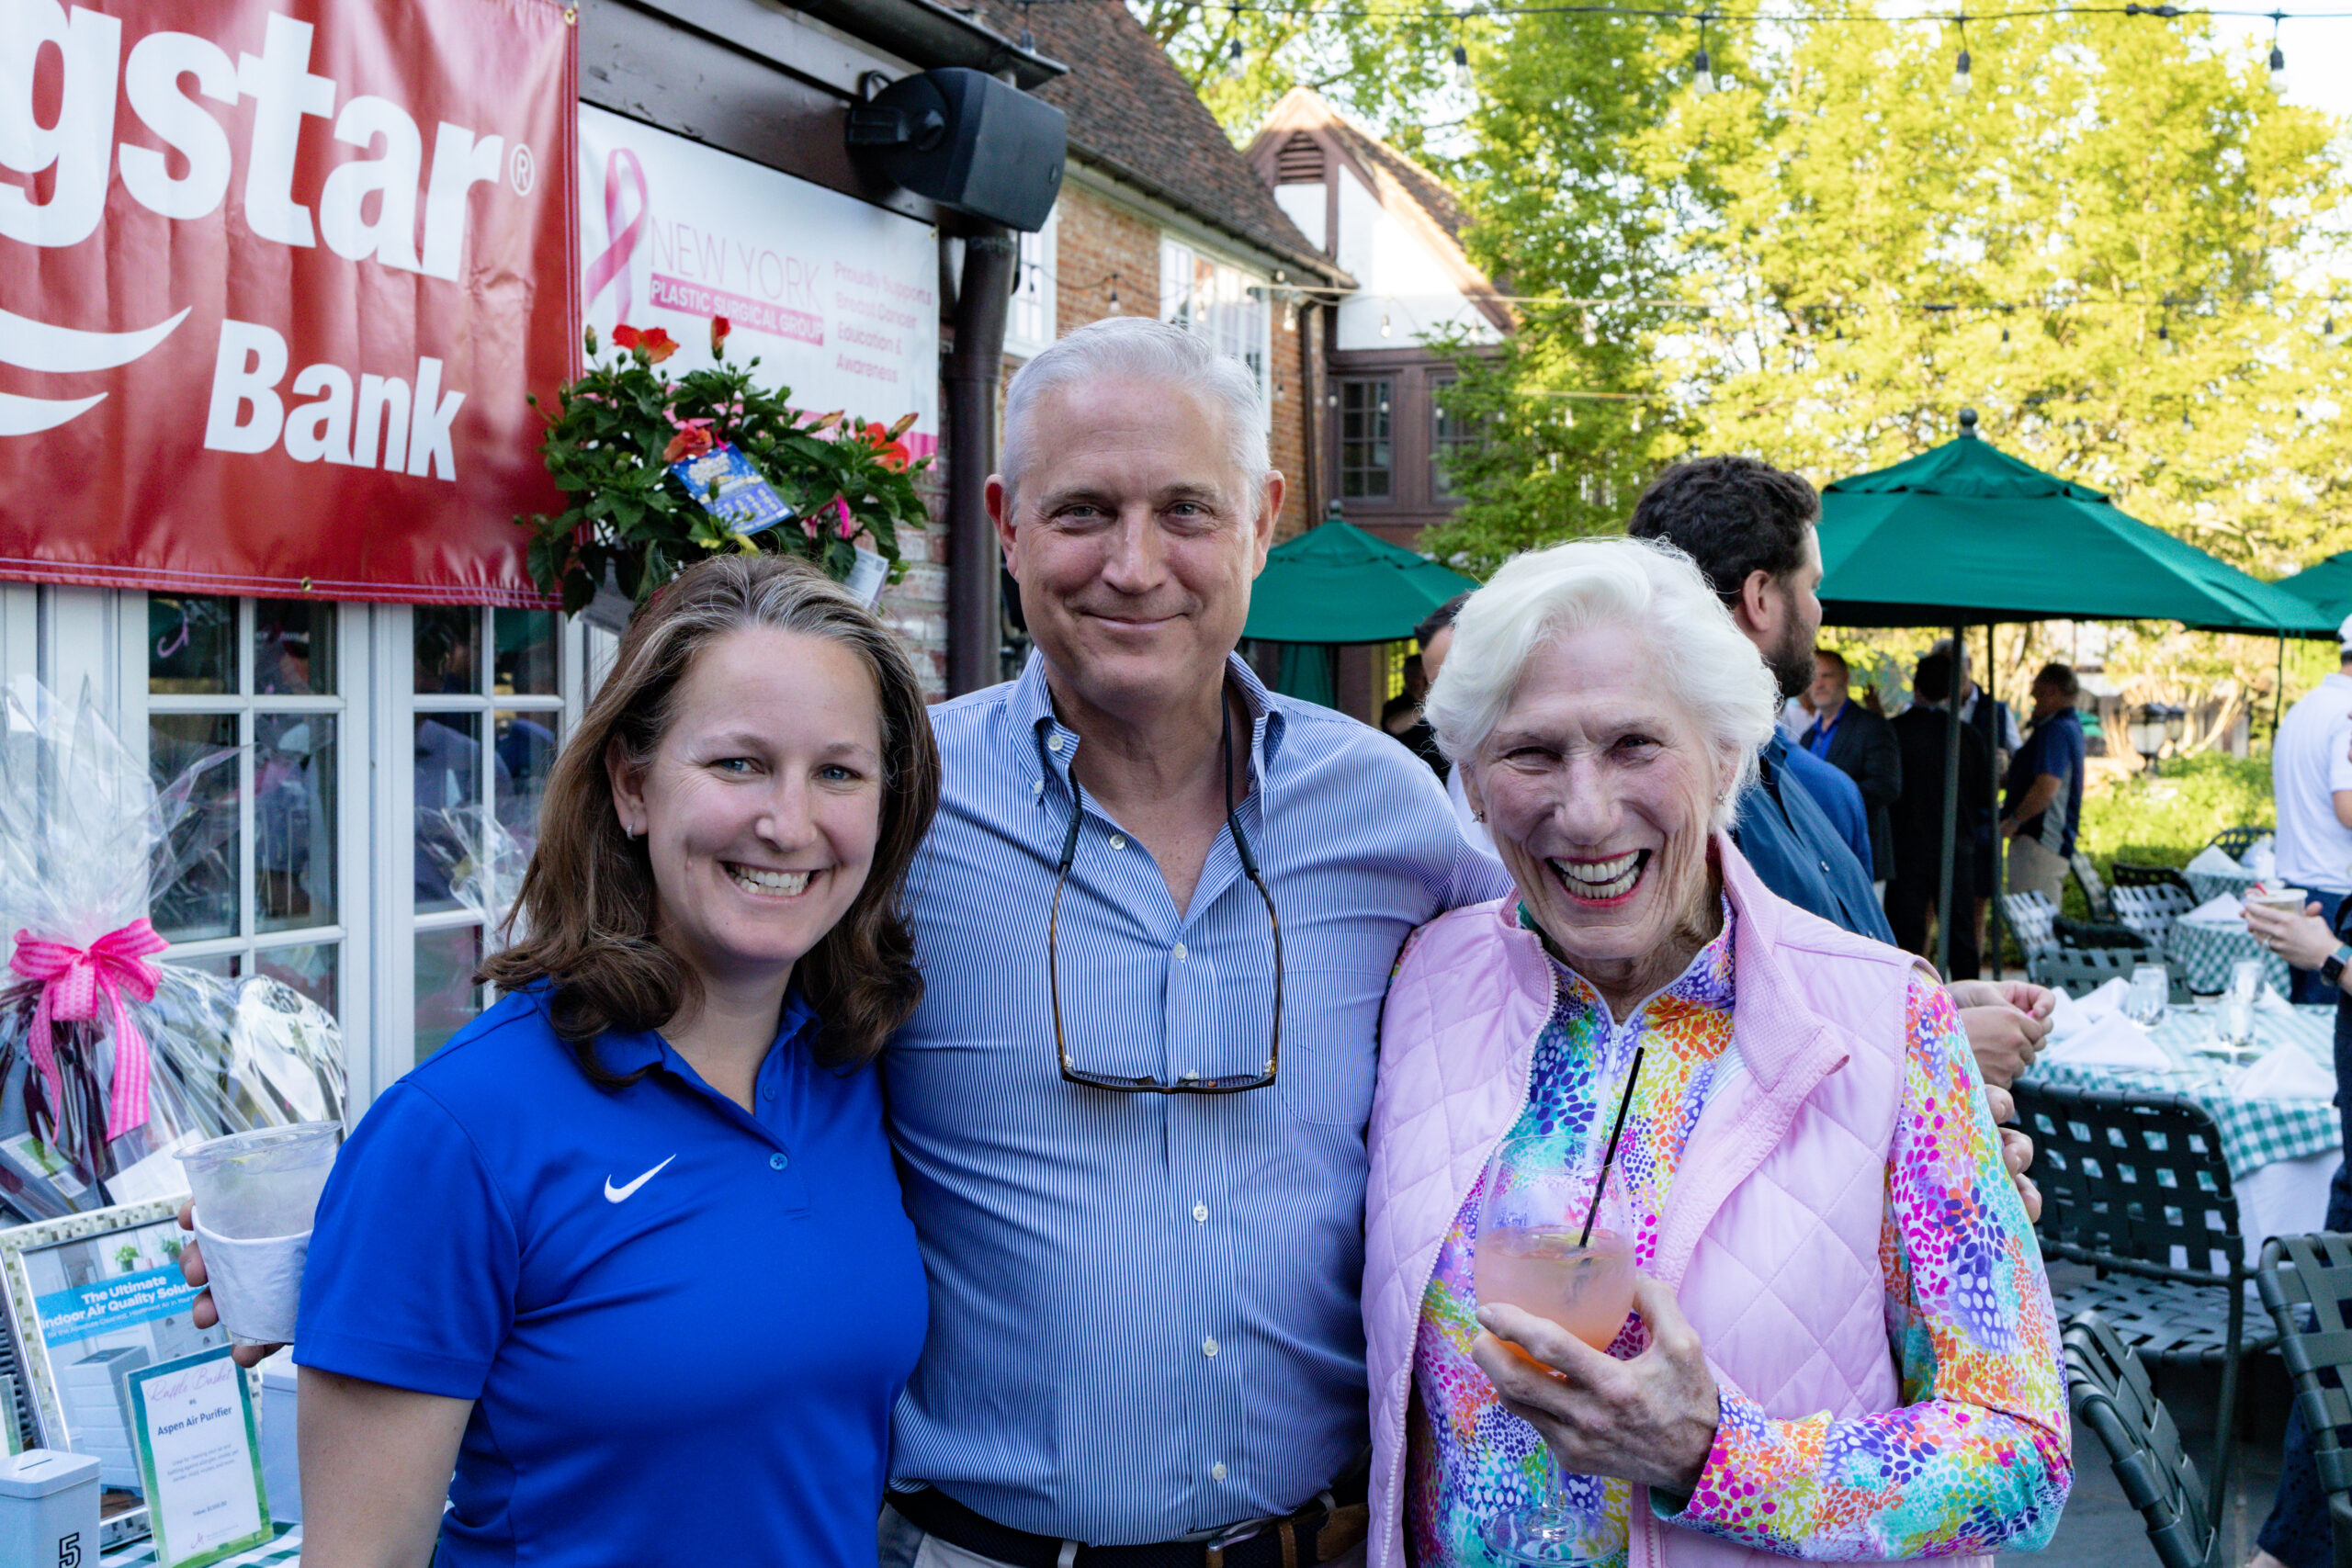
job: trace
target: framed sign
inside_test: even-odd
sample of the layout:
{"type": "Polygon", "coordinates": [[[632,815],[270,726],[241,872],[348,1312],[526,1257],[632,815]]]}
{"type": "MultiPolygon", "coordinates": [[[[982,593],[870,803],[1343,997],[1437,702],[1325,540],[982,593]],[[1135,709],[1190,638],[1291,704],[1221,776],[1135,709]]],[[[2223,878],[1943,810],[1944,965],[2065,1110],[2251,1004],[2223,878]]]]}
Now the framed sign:
{"type": "Polygon", "coordinates": [[[189,1313],[198,1292],[182,1281],[176,1260],[188,1237],[175,1223],[180,1197],[77,1214],[0,1233],[0,1291],[31,1444],[94,1455],[101,1461],[103,1546],[109,1546],[148,1533],[145,1485],[137,1460],[130,1379],[137,1371],[229,1344],[224,1329],[197,1329],[189,1313]]]}
{"type": "Polygon", "coordinates": [[[198,1568],[274,1539],[263,1480],[257,1427],[247,1377],[224,1346],[129,1374],[131,1432],[147,1501],[155,1568],[198,1568]]]}

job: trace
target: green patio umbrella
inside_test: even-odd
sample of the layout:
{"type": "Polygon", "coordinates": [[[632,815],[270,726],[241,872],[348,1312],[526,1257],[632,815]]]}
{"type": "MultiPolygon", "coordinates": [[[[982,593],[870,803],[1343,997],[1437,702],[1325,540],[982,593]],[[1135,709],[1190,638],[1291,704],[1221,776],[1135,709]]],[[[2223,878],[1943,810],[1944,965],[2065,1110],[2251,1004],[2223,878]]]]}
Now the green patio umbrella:
{"type": "Polygon", "coordinates": [[[2325,633],[2315,632],[2305,635],[2333,637],[2346,617],[2352,615],[2352,551],[2336,554],[2304,570],[2278,581],[2276,587],[2293,593],[2314,607],[2321,620],[2328,622],[2325,633]]]}
{"type": "MultiPolygon", "coordinates": [[[[1969,626],[2011,621],[2148,619],[2177,621],[2190,628],[2280,637],[2332,634],[2312,604],[2123,513],[2103,493],[2040,470],[1978,438],[1973,410],[1962,410],[1959,437],[1892,467],[1835,482],[1824,489],[1818,536],[1826,573],[1820,591],[1825,622],[1848,626],[1951,627],[1958,649],[1969,626]]],[[[1950,865],[1956,831],[1960,713],[1955,689],[1948,739],[1944,863],[1950,865]]],[[[1951,889],[1947,876],[1939,903],[1938,967],[1948,958],[1951,889]]]]}
{"type": "Polygon", "coordinates": [[[1243,635],[1247,638],[1284,643],[1350,644],[1396,641],[1410,637],[1420,620],[1454,596],[1479,587],[1476,581],[1333,517],[1273,548],[1251,592],[1250,611],[1243,635]]]}
{"type": "Polygon", "coordinates": [[[1939,627],[2044,619],[2143,619],[2177,621],[2192,629],[2277,636],[2329,636],[2335,630],[2301,596],[2251,576],[2118,509],[2103,493],[2035,468],[1976,437],[1973,411],[1962,411],[1961,436],[1905,462],[1826,486],[1819,534],[1826,574],[1820,593],[1826,620],[1838,625],[1939,627]]]}
{"type": "Polygon", "coordinates": [[[1431,611],[1478,582],[1343,522],[1335,512],[1320,525],[1272,548],[1254,587],[1244,637],[1282,644],[1277,691],[1329,706],[1337,705],[1336,655],[1338,645],[1403,641],[1431,611]]]}

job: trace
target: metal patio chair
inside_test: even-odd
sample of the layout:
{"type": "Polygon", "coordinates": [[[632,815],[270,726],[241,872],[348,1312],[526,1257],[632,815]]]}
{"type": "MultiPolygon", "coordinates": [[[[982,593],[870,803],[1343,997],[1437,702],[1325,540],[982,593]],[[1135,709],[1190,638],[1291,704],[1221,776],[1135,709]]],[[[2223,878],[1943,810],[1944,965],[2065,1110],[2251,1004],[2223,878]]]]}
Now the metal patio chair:
{"type": "Polygon", "coordinates": [[[2063,1335],[2071,1411],[2099,1438],[2128,1502],[2143,1515],[2150,1542],[2164,1568],[2211,1568],[2217,1557],[2219,1535],[2193,1461],[2185,1451],[2177,1427],[2154,1389],[2137,1355],[2096,1311],[2085,1311],[2067,1321],[2063,1335]]]}
{"type": "Polygon", "coordinates": [[[2352,1235],[2323,1233],[2267,1239],[2256,1277],[2260,1294],[2278,1332],[2279,1351],[2295,1390],[2296,1403],[2310,1438],[2317,1477],[2326,1492],[2335,1568],[2352,1568],[2352,1394],[2342,1380],[2352,1368],[2352,1235]]]}
{"type": "Polygon", "coordinates": [[[2111,893],[2117,921],[2139,933],[2159,950],[2163,949],[2174,922],[2195,907],[2196,901],[2183,880],[2153,884],[2130,884],[2119,881],[2111,893]]]}
{"type": "Polygon", "coordinates": [[[2058,947],[2029,967],[2030,977],[2038,984],[2079,998],[2116,977],[2128,981],[2138,964],[2146,959],[2139,950],[2058,947]]]}
{"type": "Polygon", "coordinates": [[[2070,857],[2070,863],[2077,882],[2085,896],[2086,906],[2094,920],[2112,921],[2116,917],[2109,891],[2089,854],[2078,847],[2070,857]]]}
{"type": "Polygon", "coordinates": [[[2013,1086],[2019,1119],[2037,1147],[2035,1172],[2045,1200],[2039,1230],[2044,1253],[2097,1267],[2100,1277],[2065,1292],[2057,1303],[2061,1318],[2095,1309],[2124,1341],[2156,1361],[2219,1365],[2221,1382],[2208,1516],[2218,1518],[2233,1458],[2240,1365],[2245,1355],[2272,1348],[2278,1337],[2270,1323],[2247,1320],[2245,1287],[2256,1272],[2246,1260],[2238,1205],[2218,1128],[2203,1106],[2185,1097],[2084,1089],[2024,1080],[2013,1086]]]}
{"type": "Polygon", "coordinates": [[[2059,945],[2054,928],[2058,911],[2043,894],[2034,891],[2002,894],[2000,900],[2003,919],[2017,939],[2030,976],[2038,957],[2056,952],[2059,945]]]}

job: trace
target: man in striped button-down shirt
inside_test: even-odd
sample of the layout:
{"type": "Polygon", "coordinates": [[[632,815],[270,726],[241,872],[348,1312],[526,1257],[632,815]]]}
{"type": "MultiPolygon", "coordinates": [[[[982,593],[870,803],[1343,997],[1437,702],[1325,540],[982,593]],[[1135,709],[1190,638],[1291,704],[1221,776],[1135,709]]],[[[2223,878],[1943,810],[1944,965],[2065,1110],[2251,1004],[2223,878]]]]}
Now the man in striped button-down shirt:
{"type": "Polygon", "coordinates": [[[892,1505],[881,1524],[885,1564],[1225,1562],[1327,1562],[1351,1544],[1341,1529],[1317,1530],[1317,1499],[1348,1473],[1368,1440],[1360,1292],[1365,1144],[1382,995],[1402,940],[1436,913],[1509,890],[1497,863],[1467,847],[1432,772],[1382,734],[1327,708],[1269,694],[1234,652],[1283,496],[1250,372],[1177,327],[1117,318],[1076,332],[1023,367],[1008,394],[1002,468],[988,493],[1036,649],[1021,679],[933,710],[946,774],[944,804],[909,886],[926,998],[885,1059],[895,1137],[933,1291],[927,1347],[896,1415],[892,1505]],[[1173,1082],[1261,1073],[1275,1021],[1275,936],[1227,821],[1227,798],[1280,917],[1283,979],[1279,1071],[1272,1085],[1233,1095],[1124,1093],[1064,1079],[1047,972],[1047,920],[1076,801],[1080,825],[1057,916],[1060,1029],[1074,1071],[1173,1082]],[[1096,1552],[1080,1547],[1169,1545],[1164,1552],[1096,1552]]]}

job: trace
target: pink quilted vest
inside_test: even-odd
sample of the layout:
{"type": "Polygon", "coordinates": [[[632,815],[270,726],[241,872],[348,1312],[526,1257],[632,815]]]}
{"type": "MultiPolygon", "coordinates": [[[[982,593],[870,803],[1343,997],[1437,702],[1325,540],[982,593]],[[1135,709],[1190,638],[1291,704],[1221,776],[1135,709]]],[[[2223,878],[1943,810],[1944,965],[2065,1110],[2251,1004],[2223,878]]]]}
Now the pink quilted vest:
{"type": "MultiPolygon", "coordinates": [[[[1906,990],[1918,959],[1837,928],[1770,894],[1724,837],[1715,840],[1736,922],[1734,1042],[1746,1067],[1711,1098],[1673,1181],[1653,1272],[1670,1286],[1702,1340],[1718,1382],[1739,1388],[1775,1418],[1868,1414],[1901,1402],[1886,1332],[1879,1258],[1886,1161],[1903,1089],[1906,990]]],[[[1533,1048],[1555,1002],[1555,974],[1534,933],[1521,930],[1510,900],[1458,909],[1424,927],[1408,944],[1385,1004],[1379,1082],[1371,1121],[1364,1303],[1374,1441],[1368,1568],[1402,1568],[1406,1423],[1416,1324],[1442,1241],[1493,1148],[1523,1110],[1533,1048]]],[[[1633,1499],[1630,1568],[1723,1568],[1768,1555],[1657,1522],[1642,1488],[1633,1499]]]]}

